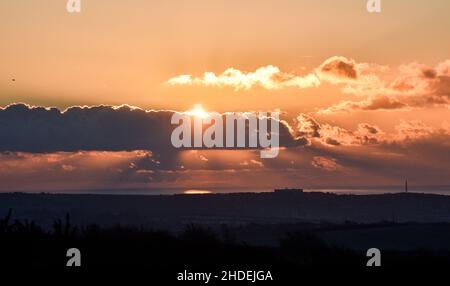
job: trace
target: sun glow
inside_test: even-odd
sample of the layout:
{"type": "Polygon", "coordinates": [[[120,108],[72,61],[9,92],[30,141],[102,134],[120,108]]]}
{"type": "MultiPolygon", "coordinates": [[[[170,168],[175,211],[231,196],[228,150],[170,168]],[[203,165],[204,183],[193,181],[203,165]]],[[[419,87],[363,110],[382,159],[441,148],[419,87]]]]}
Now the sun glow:
{"type": "Polygon", "coordinates": [[[212,192],[208,190],[201,190],[191,189],[193,190],[188,190],[184,191],[184,194],[194,195],[203,194],[211,194],[212,192]]]}
{"type": "Polygon", "coordinates": [[[187,114],[200,118],[204,118],[208,117],[208,113],[204,110],[201,104],[195,104],[193,109],[187,112],[187,114]]]}

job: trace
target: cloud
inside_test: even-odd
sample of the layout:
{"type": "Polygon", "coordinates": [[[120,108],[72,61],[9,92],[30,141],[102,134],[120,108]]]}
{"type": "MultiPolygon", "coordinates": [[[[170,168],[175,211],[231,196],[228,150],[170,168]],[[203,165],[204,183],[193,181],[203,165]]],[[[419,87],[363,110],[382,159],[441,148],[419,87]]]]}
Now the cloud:
{"type": "Polygon", "coordinates": [[[450,106],[450,60],[443,61],[432,67],[417,63],[402,64],[395,73],[388,67],[372,63],[358,62],[352,59],[341,56],[334,56],[327,59],[305,76],[299,76],[292,73],[281,72],[279,68],[271,65],[259,68],[253,72],[243,72],[237,69],[230,68],[218,75],[212,72],[205,72],[203,77],[193,77],[189,75],[181,75],[167,80],[168,85],[194,85],[222,87],[227,86],[232,87],[236,90],[247,90],[255,86],[261,86],[267,89],[277,89],[289,87],[303,88],[318,87],[324,82],[342,86],[342,93],[353,94],[366,98],[360,101],[344,101],[319,111],[323,113],[386,110],[392,110],[420,108],[438,106],[450,106]]]}
{"type": "Polygon", "coordinates": [[[363,63],[357,63],[355,60],[340,56],[334,56],[327,59],[320,65],[305,76],[300,76],[290,72],[282,72],[278,67],[271,65],[261,67],[252,72],[246,72],[233,68],[228,68],[222,73],[217,75],[212,72],[206,72],[201,76],[193,76],[189,74],[185,74],[173,77],[165,82],[169,85],[193,85],[219,87],[233,87],[236,91],[241,90],[248,90],[257,85],[269,90],[293,87],[301,89],[320,86],[322,82],[328,82],[334,84],[345,84],[343,88],[346,92],[351,93],[355,90],[366,90],[367,92],[373,89],[379,81],[377,77],[372,74],[373,71],[380,71],[386,68],[375,64],[363,63]]]}
{"type": "Polygon", "coordinates": [[[348,59],[344,57],[339,56],[335,56],[330,58],[326,60],[317,68],[316,72],[322,80],[326,80],[333,83],[343,83],[355,80],[357,80],[359,76],[359,72],[357,69],[357,63],[352,59],[348,59]]]}
{"type": "Polygon", "coordinates": [[[320,137],[320,133],[319,132],[321,128],[321,125],[312,117],[302,113],[297,118],[297,123],[298,121],[297,128],[298,134],[303,137],[310,137],[315,138],[320,137]]]}
{"type": "Polygon", "coordinates": [[[194,85],[220,87],[233,87],[236,91],[241,90],[248,90],[255,86],[260,86],[269,90],[293,87],[303,89],[303,88],[318,87],[322,81],[326,81],[334,83],[347,83],[351,80],[357,80],[359,72],[357,69],[362,68],[363,64],[357,64],[354,60],[343,57],[331,57],[325,61],[316,69],[304,76],[300,76],[287,72],[282,72],[278,67],[271,65],[261,67],[252,72],[246,72],[233,68],[228,68],[222,73],[218,75],[212,72],[205,72],[203,76],[199,77],[194,77],[188,74],[180,75],[169,79],[165,84],[174,85],[194,85]]]}
{"type": "Polygon", "coordinates": [[[395,71],[389,67],[373,63],[357,62],[353,59],[340,56],[334,56],[327,59],[305,76],[299,76],[293,73],[283,72],[277,67],[272,65],[259,68],[253,72],[244,72],[234,68],[230,68],[218,75],[212,72],[205,72],[202,77],[194,77],[190,75],[182,75],[169,79],[166,83],[170,85],[192,85],[222,87],[232,87],[236,90],[248,90],[256,86],[271,90],[290,87],[301,88],[318,87],[324,83],[328,83],[339,86],[344,94],[351,94],[361,96],[362,100],[354,101],[346,100],[318,111],[322,114],[328,114],[340,112],[352,112],[398,110],[407,110],[436,107],[450,107],[450,60],[444,61],[433,67],[413,62],[401,65],[395,71]]]}
{"type": "Polygon", "coordinates": [[[329,158],[321,156],[314,156],[312,162],[311,160],[311,165],[315,167],[315,168],[322,169],[328,171],[335,171],[342,168],[336,161],[337,160],[333,158],[329,158]]]}
{"type": "Polygon", "coordinates": [[[34,107],[23,104],[12,104],[0,110],[0,139],[0,151],[49,152],[63,151],[70,152],[83,150],[88,151],[120,151],[166,149],[170,146],[170,137],[171,127],[170,120],[172,111],[148,111],[124,105],[115,107],[111,106],[71,107],[63,112],[55,108],[34,107]]]}
{"type": "Polygon", "coordinates": [[[411,120],[409,121],[401,119],[398,124],[394,127],[397,132],[389,134],[382,131],[378,126],[360,122],[355,130],[350,130],[337,126],[326,123],[320,123],[311,116],[304,114],[300,114],[297,118],[297,129],[294,133],[307,139],[311,142],[316,142],[331,146],[351,146],[389,144],[403,145],[415,141],[433,137],[450,137],[450,129],[449,124],[445,122],[441,127],[435,127],[429,126],[419,120],[411,120]]]}
{"type": "Polygon", "coordinates": [[[223,187],[246,186],[266,188],[294,185],[301,181],[303,185],[391,184],[408,176],[421,183],[448,184],[448,154],[450,135],[450,126],[447,122],[440,126],[430,126],[419,120],[400,120],[392,133],[386,133],[377,126],[369,123],[359,123],[353,128],[345,128],[326,122],[322,122],[307,114],[299,114],[291,127],[286,121],[280,121],[280,132],[282,147],[279,156],[272,160],[260,160],[258,150],[216,150],[212,149],[184,150],[174,150],[168,141],[171,133],[170,118],[174,111],[160,110],[144,110],[128,106],[108,106],[72,107],[64,111],[53,108],[33,107],[22,104],[16,104],[0,109],[0,190],[43,190],[100,188],[197,187],[219,186],[223,187]]]}
{"type": "Polygon", "coordinates": [[[297,118],[297,134],[300,136],[322,142],[322,143],[330,145],[339,145],[343,144],[348,145],[355,143],[356,137],[352,132],[340,127],[331,125],[326,123],[320,123],[312,117],[308,115],[304,114],[300,114],[297,118]]]}
{"type": "Polygon", "coordinates": [[[268,188],[283,186],[296,186],[300,181],[303,186],[338,186],[378,184],[396,184],[408,178],[415,184],[449,184],[448,152],[450,135],[450,128],[448,123],[440,127],[431,127],[420,121],[399,121],[395,132],[387,134],[376,126],[362,122],[352,130],[315,120],[309,115],[298,116],[308,124],[300,124],[302,134],[309,144],[284,147],[276,159],[260,161],[258,150],[186,150],[178,152],[175,157],[169,149],[160,154],[147,150],[123,151],[84,151],[41,153],[17,152],[0,152],[0,190],[43,190],[82,189],[147,188],[237,187],[268,188]]]}
{"type": "MultiPolygon", "coordinates": [[[[13,104],[0,109],[0,151],[33,152],[66,152],[89,151],[122,151],[149,150],[153,151],[155,156],[171,156],[179,149],[172,148],[171,137],[172,131],[176,126],[171,124],[171,118],[175,111],[163,110],[146,110],[125,105],[119,106],[96,106],[86,107],[75,106],[62,111],[55,108],[34,107],[23,104],[13,104]]],[[[303,138],[293,138],[289,125],[285,121],[280,120],[279,130],[280,146],[294,146],[307,144],[303,138]]],[[[244,112],[239,116],[245,116],[244,112]]]]}
{"type": "Polygon", "coordinates": [[[344,128],[326,123],[320,123],[311,116],[302,113],[296,118],[297,124],[297,129],[294,134],[307,139],[314,139],[328,145],[362,145],[378,143],[380,136],[384,136],[384,132],[377,126],[366,123],[359,123],[356,130],[352,131],[344,128]]]}
{"type": "Polygon", "coordinates": [[[279,68],[271,65],[268,66],[261,67],[253,72],[243,72],[234,68],[229,68],[221,74],[217,75],[212,72],[205,72],[203,77],[193,77],[190,75],[183,75],[177,76],[168,80],[166,84],[173,85],[196,85],[222,87],[232,87],[236,90],[247,90],[258,85],[266,89],[278,89],[288,87],[306,88],[319,86],[321,81],[313,74],[309,74],[305,76],[299,76],[289,73],[281,72],[279,68]]]}
{"type": "Polygon", "coordinates": [[[372,111],[383,110],[409,110],[422,108],[439,107],[445,107],[450,108],[450,60],[439,63],[434,67],[429,67],[423,64],[415,63],[411,63],[400,66],[394,76],[388,77],[385,69],[371,75],[365,80],[358,79],[344,87],[344,92],[366,97],[363,101],[344,101],[319,111],[319,113],[326,114],[341,112],[372,111]]]}
{"type": "Polygon", "coordinates": [[[28,153],[20,152],[0,152],[0,179],[2,182],[0,190],[16,191],[24,189],[29,190],[78,189],[87,188],[100,188],[105,186],[105,182],[108,182],[109,186],[113,184],[117,187],[121,187],[122,183],[130,184],[130,181],[123,182],[121,179],[124,171],[134,162],[152,154],[144,151],[134,151],[130,152],[120,151],[115,152],[83,151],[79,152],[28,153]]]}
{"type": "Polygon", "coordinates": [[[369,111],[384,110],[382,111],[397,110],[408,110],[411,108],[407,104],[402,102],[397,99],[392,98],[385,96],[374,96],[361,101],[343,101],[339,103],[326,108],[322,109],[317,112],[320,114],[330,114],[340,112],[344,112],[369,111]]]}
{"type": "Polygon", "coordinates": [[[398,133],[394,137],[394,141],[407,141],[416,140],[420,139],[425,138],[439,134],[450,135],[450,129],[446,126],[441,127],[443,128],[438,128],[426,125],[426,124],[419,120],[400,120],[400,123],[394,127],[398,133]]]}
{"type": "Polygon", "coordinates": [[[363,145],[375,144],[380,142],[380,138],[384,138],[385,134],[378,126],[372,125],[365,123],[359,123],[357,129],[354,133],[355,136],[358,141],[363,145]]]}

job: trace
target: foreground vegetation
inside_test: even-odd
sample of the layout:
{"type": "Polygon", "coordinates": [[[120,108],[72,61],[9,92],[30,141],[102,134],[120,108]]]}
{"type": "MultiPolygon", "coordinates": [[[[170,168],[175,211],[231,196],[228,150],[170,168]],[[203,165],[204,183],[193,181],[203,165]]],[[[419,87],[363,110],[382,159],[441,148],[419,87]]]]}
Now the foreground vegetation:
{"type": "MultiPolygon", "coordinates": [[[[83,226],[83,227],[72,225],[68,215],[62,220],[55,220],[52,229],[44,229],[30,221],[14,220],[10,211],[0,222],[0,251],[2,258],[0,263],[2,267],[33,267],[57,269],[65,269],[67,260],[66,253],[69,248],[79,248],[82,254],[82,266],[80,270],[117,267],[135,269],[144,268],[159,274],[163,273],[181,271],[185,269],[212,271],[228,269],[270,270],[274,272],[287,272],[292,274],[294,269],[316,266],[334,268],[365,269],[367,258],[365,253],[328,244],[312,231],[301,231],[286,233],[279,239],[279,245],[274,247],[249,245],[238,240],[231,229],[225,226],[218,231],[190,224],[183,231],[176,233],[133,227],[118,226],[105,228],[95,225],[83,226]]],[[[395,251],[383,251],[383,267],[421,266],[446,267],[450,266],[450,252],[446,251],[437,252],[429,250],[395,251]]]]}

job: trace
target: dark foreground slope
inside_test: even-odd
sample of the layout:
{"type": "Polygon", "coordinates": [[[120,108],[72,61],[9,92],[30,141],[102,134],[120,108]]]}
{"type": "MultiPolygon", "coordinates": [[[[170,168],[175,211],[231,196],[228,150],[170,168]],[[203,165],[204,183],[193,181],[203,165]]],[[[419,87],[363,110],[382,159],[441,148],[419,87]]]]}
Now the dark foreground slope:
{"type": "Polygon", "coordinates": [[[298,194],[239,194],[188,196],[114,196],[92,195],[0,194],[0,209],[4,214],[0,222],[0,269],[31,267],[54,269],[66,269],[66,253],[69,248],[79,248],[82,254],[82,270],[96,270],[102,268],[143,269],[150,275],[159,276],[167,281],[176,280],[177,273],[185,271],[210,271],[220,276],[222,271],[271,271],[277,280],[297,277],[311,272],[310,268],[351,273],[356,270],[367,271],[367,249],[375,247],[381,249],[383,269],[392,269],[417,267],[421,269],[441,269],[450,266],[450,200],[447,196],[411,194],[355,196],[314,193],[298,194]]]}
{"type": "MultiPolygon", "coordinates": [[[[25,270],[31,268],[85,272],[110,271],[116,269],[121,272],[126,271],[140,271],[145,274],[149,282],[153,282],[157,279],[165,281],[176,281],[179,273],[190,272],[209,272],[221,278],[224,272],[248,271],[265,273],[270,272],[275,281],[290,280],[301,281],[305,277],[314,273],[338,273],[349,275],[359,273],[379,274],[380,271],[366,266],[367,261],[366,250],[353,250],[327,242],[319,237],[316,232],[303,230],[286,233],[280,237],[278,246],[257,246],[244,243],[235,237],[233,230],[218,232],[193,225],[187,225],[184,230],[176,234],[163,231],[154,231],[131,227],[110,227],[106,228],[93,225],[80,227],[72,225],[69,218],[55,221],[52,230],[45,230],[32,222],[15,220],[9,215],[0,221],[0,268],[3,272],[7,269],[25,270]],[[67,250],[76,247],[81,253],[81,267],[67,267],[67,250]]],[[[416,268],[422,271],[429,269],[434,271],[450,267],[450,250],[439,251],[427,249],[403,250],[382,249],[382,271],[396,273],[402,269],[409,271],[416,268]]]]}

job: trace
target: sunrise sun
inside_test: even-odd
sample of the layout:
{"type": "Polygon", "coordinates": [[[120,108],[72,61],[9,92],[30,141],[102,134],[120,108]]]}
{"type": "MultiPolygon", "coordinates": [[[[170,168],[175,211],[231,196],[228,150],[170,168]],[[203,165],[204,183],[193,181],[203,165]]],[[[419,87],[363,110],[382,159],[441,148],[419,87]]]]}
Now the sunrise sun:
{"type": "Polygon", "coordinates": [[[208,116],[208,112],[206,112],[203,108],[201,104],[195,104],[193,109],[188,111],[187,113],[190,115],[200,118],[206,118],[208,116]]]}

